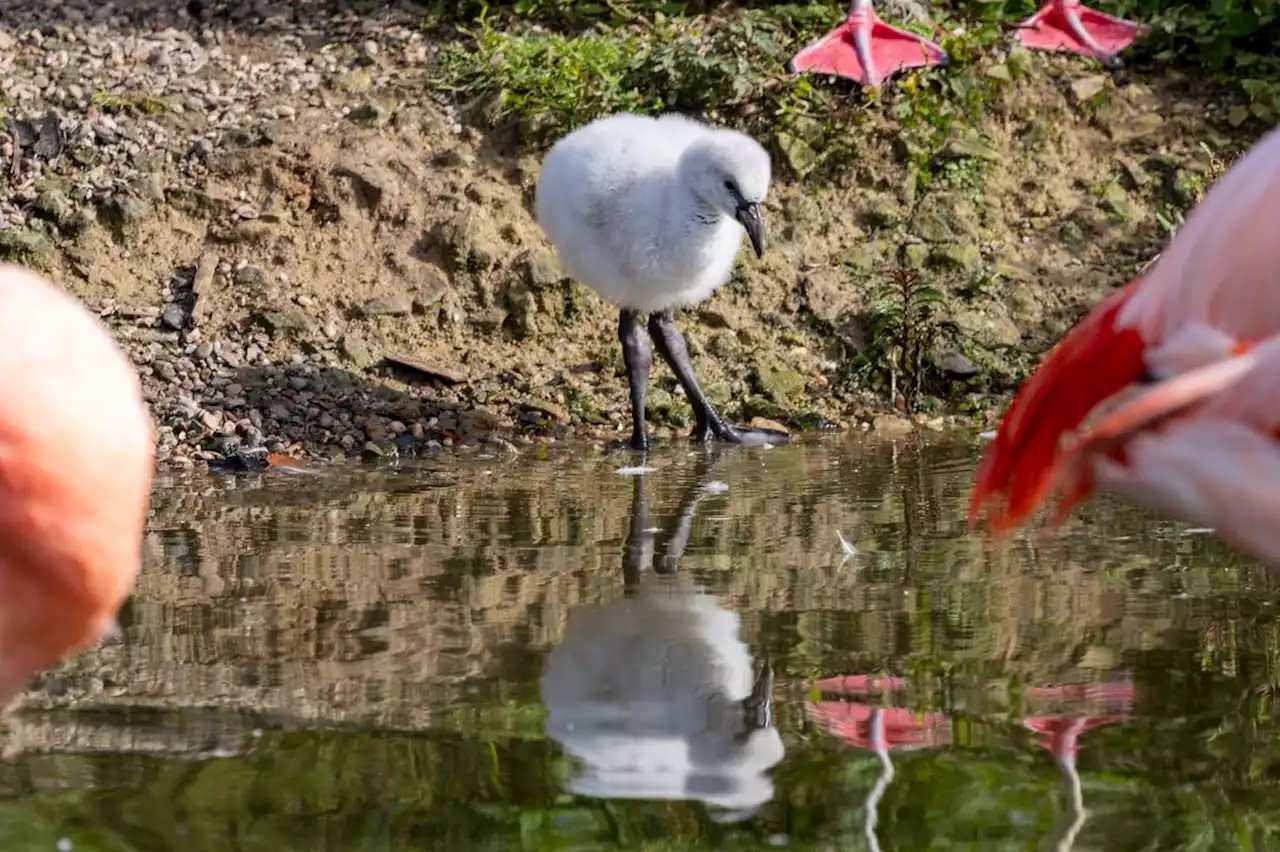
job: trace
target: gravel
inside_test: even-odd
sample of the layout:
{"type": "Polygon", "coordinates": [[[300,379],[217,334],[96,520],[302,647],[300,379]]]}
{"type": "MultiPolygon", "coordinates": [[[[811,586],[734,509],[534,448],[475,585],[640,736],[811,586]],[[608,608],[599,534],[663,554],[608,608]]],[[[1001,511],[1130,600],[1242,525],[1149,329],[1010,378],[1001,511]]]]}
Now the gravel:
{"type": "MultiPolygon", "coordinates": [[[[122,229],[151,215],[151,207],[205,179],[211,158],[228,146],[295,121],[302,110],[331,110],[332,122],[320,132],[341,132],[353,111],[331,84],[336,75],[350,77],[350,90],[381,92],[421,86],[434,48],[416,27],[422,12],[386,10],[366,17],[313,1],[226,3],[202,9],[177,3],[114,3],[50,0],[40,4],[0,1],[0,113],[5,119],[0,147],[0,255],[36,266],[46,265],[56,240],[98,221],[122,229]]],[[[124,309],[108,298],[92,304],[136,362],[157,423],[160,460],[181,467],[202,463],[257,466],[272,452],[322,458],[343,454],[375,458],[439,450],[470,434],[512,446],[495,432],[500,420],[483,409],[464,411],[445,393],[430,403],[387,387],[352,385],[326,366],[333,357],[297,355],[284,364],[272,358],[273,330],[310,321],[290,306],[262,314],[262,327],[205,340],[198,320],[199,294],[221,286],[260,284],[267,273],[243,260],[227,262],[208,252],[193,268],[178,269],[160,288],[160,309],[124,309]],[[256,382],[242,381],[246,369],[257,367],[256,382]]],[[[359,339],[344,339],[334,320],[319,318],[318,334],[329,349],[360,347],[359,339]]],[[[233,218],[248,223],[270,214],[244,198],[233,218]]],[[[401,313],[399,305],[387,305],[386,314],[401,313]]]]}

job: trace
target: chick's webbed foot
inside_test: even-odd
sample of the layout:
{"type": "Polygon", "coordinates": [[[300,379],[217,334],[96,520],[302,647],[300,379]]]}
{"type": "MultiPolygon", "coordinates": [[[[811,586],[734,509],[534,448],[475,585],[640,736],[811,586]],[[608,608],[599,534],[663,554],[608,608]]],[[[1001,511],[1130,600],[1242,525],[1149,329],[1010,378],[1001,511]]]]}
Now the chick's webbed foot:
{"type": "Polygon", "coordinates": [[[783,431],[740,427],[726,423],[710,404],[695,378],[685,339],[675,324],[673,310],[652,313],[649,322],[649,331],[654,347],[674,372],[689,401],[695,417],[695,427],[691,435],[693,439],[705,442],[714,440],[747,446],[786,443],[790,437],[783,431]]]}

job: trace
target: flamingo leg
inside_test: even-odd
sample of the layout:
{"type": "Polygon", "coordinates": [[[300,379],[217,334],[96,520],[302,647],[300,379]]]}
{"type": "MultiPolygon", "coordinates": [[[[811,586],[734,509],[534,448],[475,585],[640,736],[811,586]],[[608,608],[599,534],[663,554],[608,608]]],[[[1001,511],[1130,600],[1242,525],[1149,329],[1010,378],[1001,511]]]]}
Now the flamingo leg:
{"type": "Polygon", "coordinates": [[[792,73],[808,72],[846,77],[866,86],[877,86],[885,79],[901,70],[946,65],[949,57],[938,44],[908,31],[888,25],[877,16],[872,6],[872,0],[853,0],[848,16],[842,24],[796,54],[787,64],[787,70],[792,73]]]}
{"type": "Polygon", "coordinates": [[[1133,43],[1136,37],[1150,30],[1147,26],[1099,12],[1083,5],[1081,0],[1047,0],[1038,11],[1019,25],[1017,38],[1028,47],[1044,50],[1072,52],[1091,57],[1108,66],[1119,65],[1118,54],[1133,43]]]}

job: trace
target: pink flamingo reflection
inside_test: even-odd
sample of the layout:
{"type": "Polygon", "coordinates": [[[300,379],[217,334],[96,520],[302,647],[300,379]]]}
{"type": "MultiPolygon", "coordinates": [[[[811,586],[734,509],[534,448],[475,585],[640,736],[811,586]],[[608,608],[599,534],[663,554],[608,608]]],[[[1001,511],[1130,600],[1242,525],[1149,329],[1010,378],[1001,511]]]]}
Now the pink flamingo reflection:
{"type": "MultiPolygon", "coordinates": [[[[875,832],[878,804],[895,773],[888,753],[894,749],[905,750],[950,744],[950,720],[945,714],[938,712],[917,713],[908,709],[853,701],[829,700],[806,703],[806,714],[809,720],[852,745],[875,753],[881,764],[881,772],[864,802],[865,821],[864,836],[872,852],[880,852],[875,832]]],[[[823,694],[863,695],[900,691],[907,686],[903,678],[863,675],[847,675],[819,680],[814,686],[823,694]]]]}
{"type": "Polygon", "coordinates": [[[1068,806],[1062,821],[1051,833],[1051,849],[1069,850],[1088,817],[1083,805],[1081,784],[1076,767],[1076,756],[1079,749],[1078,738],[1086,731],[1102,726],[1125,721],[1129,718],[1136,693],[1131,677],[1126,673],[1122,679],[1100,683],[1028,688],[1024,694],[1030,702],[1082,705],[1088,715],[1073,713],[1028,717],[1023,720],[1023,726],[1039,734],[1036,743],[1053,755],[1063,777],[1068,806]]]}

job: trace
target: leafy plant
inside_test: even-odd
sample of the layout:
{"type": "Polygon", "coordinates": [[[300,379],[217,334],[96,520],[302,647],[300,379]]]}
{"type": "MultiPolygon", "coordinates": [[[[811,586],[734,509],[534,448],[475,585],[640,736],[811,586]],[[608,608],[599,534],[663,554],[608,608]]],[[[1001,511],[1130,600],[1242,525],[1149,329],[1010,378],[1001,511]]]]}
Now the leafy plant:
{"type": "Polygon", "coordinates": [[[1175,181],[1175,199],[1158,207],[1155,214],[1157,222],[1168,238],[1172,238],[1185,221],[1185,215],[1200,202],[1211,186],[1225,173],[1229,164],[1216,152],[1202,141],[1200,147],[1205,156],[1204,167],[1198,171],[1179,173],[1179,179],[1175,181]]]}
{"type": "Polygon", "coordinates": [[[1275,0],[1216,0],[1210,3],[1189,3],[1176,0],[1121,0],[1117,5],[1120,10],[1151,24],[1152,30],[1140,50],[1156,61],[1206,70],[1215,78],[1242,93],[1249,103],[1234,110],[1231,116],[1232,123],[1240,124],[1252,117],[1271,124],[1280,118],[1280,57],[1276,54],[1275,45],[1280,42],[1280,4],[1275,0]]]}
{"type": "MultiPolygon", "coordinates": [[[[553,31],[534,27],[505,7],[487,8],[463,40],[443,48],[434,86],[483,107],[472,114],[492,123],[514,122],[534,141],[556,137],[604,113],[623,110],[645,113],[673,110],[706,115],[771,141],[795,174],[836,171],[856,157],[860,137],[850,129],[863,124],[865,104],[885,97],[919,159],[927,183],[936,150],[956,131],[975,122],[998,98],[1006,79],[986,75],[991,64],[981,48],[1000,34],[993,25],[948,42],[954,60],[947,68],[912,73],[884,92],[852,88],[846,81],[785,73],[785,65],[797,48],[838,23],[840,7],[826,3],[788,4],[735,11],[719,16],[672,17],[649,2],[600,4],[558,3],[554,15],[546,0],[528,0],[533,11],[559,22],[553,31]],[[591,9],[596,24],[584,29],[577,26],[591,9]],[[555,16],[573,14],[574,27],[555,16]]],[[[948,175],[970,183],[983,163],[950,166],[948,175]]]]}
{"type": "Polygon", "coordinates": [[[943,332],[950,326],[939,317],[939,308],[945,305],[948,297],[940,290],[922,283],[919,269],[897,268],[889,273],[890,282],[880,288],[865,316],[870,343],[855,359],[855,368],[871,381],[882,384],[887,380],[889,399],[895,405],[900,395],[907,411],[916,411],[920,391],[933,370],[931,357],[943,332]]]}

